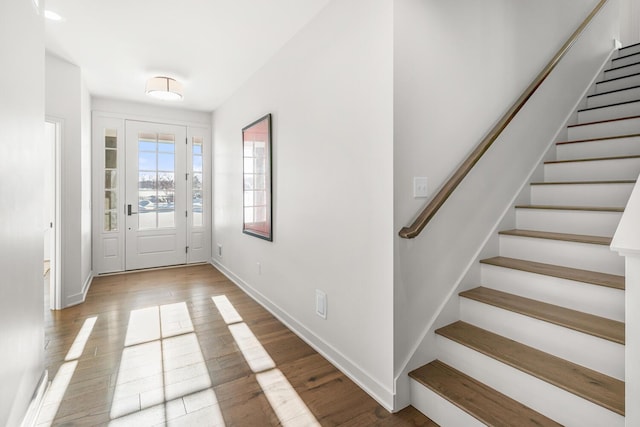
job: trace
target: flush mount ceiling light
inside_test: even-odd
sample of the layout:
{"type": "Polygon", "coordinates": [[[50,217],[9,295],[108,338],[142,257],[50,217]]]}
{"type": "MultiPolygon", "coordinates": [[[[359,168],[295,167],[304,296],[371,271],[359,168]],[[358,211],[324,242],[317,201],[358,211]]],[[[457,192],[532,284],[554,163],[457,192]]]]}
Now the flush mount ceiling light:
{"type": "Polygon", "coordinates": [[[181,84],[172,78],[162,76],[158,76],[149,79],[146,84],[146,94],[158,99],[175,101],[183,99],[183,88],[181,84]]]}

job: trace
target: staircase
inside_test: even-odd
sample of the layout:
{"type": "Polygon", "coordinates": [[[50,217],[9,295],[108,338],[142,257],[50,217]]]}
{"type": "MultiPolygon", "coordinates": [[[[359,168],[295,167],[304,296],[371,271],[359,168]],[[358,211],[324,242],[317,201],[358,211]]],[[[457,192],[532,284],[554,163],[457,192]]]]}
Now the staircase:
{"type": "Polygon", "coordinates": [[[556,160],[544,163],[544,182],[530,183],[530,204],[515,206],[516,229],[500,231],[498,256],[480,261],[481,286],[459,293],[460,320],[436,330],[437,359],[410,373],[412,405],[443,427],[474,426],[624,426],[625,324],[624,259],[610,250],[609,245],[640,171],[640,45],[633,45],[619,50],[586,102],[586,108],[577,111],[577,124],[568,126],[568,141],[556,144],[556,160]]]}

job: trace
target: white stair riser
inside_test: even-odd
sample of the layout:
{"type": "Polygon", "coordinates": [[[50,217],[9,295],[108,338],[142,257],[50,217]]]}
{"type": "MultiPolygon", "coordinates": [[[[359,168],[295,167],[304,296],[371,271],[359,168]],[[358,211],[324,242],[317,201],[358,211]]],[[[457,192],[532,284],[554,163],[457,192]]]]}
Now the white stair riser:
{"type": "Polygon", "coordinates": [[[613,69],[609,70],[605,70],[604,75],[604,79],[606,80],[633,75],[634,74],[640,73],[640,64],[634,64],[636,65],[631,65],[620,68],[613,69]]]}
{"type": "Polygon", "coordinates": [[[637,53],[640,53],[640,45],[631,45],[633,46],[624,47],[620,49],[616,52],[615,57],[620,57],[630,55],[637,53]]]}
{"type": "Polygon", "coordinates": [[[611,67],[609,68],[614,68],[634,64],[640,62],[640,54],[636,53],[628,52],[623,51],[622,53],[619,52],[617,57],[611,61],[611,67]]]}
{"type": "Polygon", "coordinates": [[[636,180],[640,171],[640,157],[635,158],[627,158],[604,160],[596,160],[573,162],[551,163],[544,165],[544,170],[545,182],[561,182],[568,181],[572,182],[587,181],[612,180],[636,180]]]}
{"type": "Polygon", "coordinates": [[[636,100],[640,99],[640,87],[635,87],[623,90],[618,90],[614,92],[609,92],[605,94],[594,96],[589,96],[587,99],[587,108],[599,107],[609,105],[636,100]]]}
{"type": "Polygon", "coordinates": [[[624,381],[624,346],[619,344],[547,322],[465,298],[460,298],[461,320],[531,347],[624,381]]]}
{"type": "Polygon", "coordinates": [[[437,343],[440,360],[512,398],[558,422],[568,427],[582,427],[591,426],[624,427],[624,417],[550,384],[443,337],[437,336],[437,343]]]}
{"type": "Polygon", "coordinates": [[[444,427],[449,426],[482,427],[486,427],[486,424],[482,423],[427,387],[412,379],[410,381],[411,401],[411,405],[427,416],[437,424],[444,427]]]}
{"type": "Polygon", "coordinates": [[[640,134],[640,117],[629,119],[612,121],[574,126],[568,126],[568,140],[571,141],[618,136],[636,134],[640,134]]]}
{"type": "Polygon", "coordinates": [[[578,234],[611,237],[615,232],[623,212],[611,212],[562,210],[542,209],[516,209],[516,227],[520,229],[578,234]]]}
{"type": "Polygon", "coordinates": [[[500,235],[499,243],[501,256],[569,267],[619,275],[624,275],[624,257],[619,256],[617,252],[611,251],[609,246],[543,239],[500,235]]]}
{"type": "Polygon", "coordinates": [[[608,157],[640,155],[640,137],[630,137],[628,138],[622,138],[606,140],[600,140],[566,144],[558,144],[556,147],[556,156],[557,160],[569,160],[608,157]]]}
{"type": "Polygon", "coordinates": [[[483,286],[528,298],[611,319],[621,322],[625,320],[625,294],[623,290],[580,282],[539,274],[485,264],[481,264],[481,274],[483,286]]]}
{"type": "Polygon", "coordinates": [[[640,115],[640,102],[629,102],[626,103],[597,108],[595,109],[579,111],[578,114],[578,123],[589,123],[598,121],[609,120],[624,117],[631,117],[640,115]]]}
{"type": "Polygon", "coordinates": [[[634,187],[634,183],[617,183],[597,184],[563,184],[541,185],[531,185],[531,204],[535,205],[572,206],[597,206],[602,207],[621,206],[625,206],[634,187]]]}
{"type": "Polygon", "coordinates": [[[640,85],[640,75],[634,75],[626,77],[610,80],[601,81],[596,83],[596,89],[595,93],[600,93],[607,92],[615,90],[624,89],[635,86],[640,85]]]}

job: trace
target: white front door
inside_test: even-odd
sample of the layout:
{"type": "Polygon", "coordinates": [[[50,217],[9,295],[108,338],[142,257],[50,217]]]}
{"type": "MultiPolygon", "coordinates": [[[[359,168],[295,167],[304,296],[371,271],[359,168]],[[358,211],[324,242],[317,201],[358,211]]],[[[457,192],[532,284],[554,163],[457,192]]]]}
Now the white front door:
{"type": "Polygon", "coordinates": [[[187,160],[186,127],[180,126],[126,120],[126,181],[125,210],[126,228],[125,269],[129,270],[187,263],[187,160]]]}

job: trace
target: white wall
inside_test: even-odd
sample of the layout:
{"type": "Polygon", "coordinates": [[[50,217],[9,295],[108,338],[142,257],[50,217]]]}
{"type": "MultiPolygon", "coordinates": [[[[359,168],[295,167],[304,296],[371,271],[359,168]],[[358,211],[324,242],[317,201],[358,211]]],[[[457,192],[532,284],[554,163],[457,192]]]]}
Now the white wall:
{"type": "Polygon", "coordinates": [[[621,40],[624,46],[626,46],[640,42],[640,0],[622,0],[621,3],[620,15],[621,23],[621,40]]]}
{"type": "Polygon", "coordinates": [[[2,176],[0,187],[2,198],[0,205],[0,268],[2,275],[0,282],[0,402],[0,425],[16,426],[21,422],[44,369],[43,270],[43,217],[41,204],[43,197],[43,156],[46,152],[44,142],[44,23],[31,1],[17,0],[3,0],[0,4],[0,143],[0,169],[2,176]]]}
{"type": "Polygon", "coordinates": [[[163,123],[174,123],[204,125],[209,126],[211,122],[211,113],[202,111],[188,110],[166,106],[161,106],[150,104],[126,101],[94,96],[92,99],[92,109],[95,111],[113,113],[119,116],[134,120],[162,120],[163,123]]]}
{"type": "Polygon", "coordinates": [[[392,0],[334,0],[238,91],[213,114],[214,168],[214,262],[230,275],[388,408],[392,406],[393,384],[393,250],[392,186],[393,126],[392,0]],[[242,169],[241,128],[267,113],[273,113],[273,161],[274,239],[272,243],[242,234],[242,169]],[[315,289],[322,289],[328,296],[328,316],[326,321],[315,315],[315,289]],[[223,245],[223,257],[217,256],[216,244],[223,245]]]}
{"type": "MultiPolygon", "coordinates": [[[[431,191],[436,191],[520,94],[597,3],[593,0],[528,0],[524,1],[492,0],[479,3],[473,0],[438,1],[408,0],[395,2],[394,15],[394,176],[395,232],[408,225],[427,201],[412,198],[412,177],[428,176],[431,191]]],[[[573,59],[565,61],[489,151],[423,232],[414,240],[396,238],[395,275],[395,369],[399,379],[406,379],[406,368],[417,362],[424,363],[435,357],[434,347],[427,342],[421,347],[417,358],[410,359],[449,295],[453,293],[490,233],[554,138],[613,47],[613,39],[617,36],[618,3],[610,0],[603,24],[589,26],[595,33],[573,51],[573,59]]],[[[398,386],[398,394],[406,393],[406,387],[398,386]]],[[[408,403],[401,397],[400,407],[408,403]]]]}
{"type": "Polygon", "coordinates": [[[83,302],[92,276],[91,269],[91,175],[90,100],[88,92],[83,82],[80,68],[60,58],[47,53],[45,61],[46,115],[62,120],[61,175],[61,293],[62,306],[65,307],[83,302]]]}

